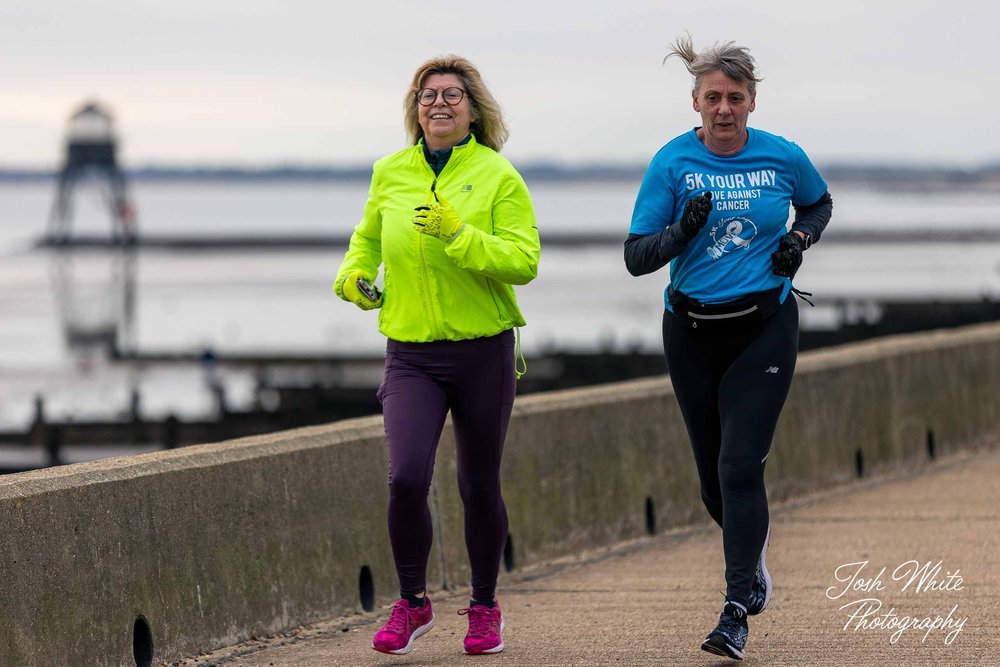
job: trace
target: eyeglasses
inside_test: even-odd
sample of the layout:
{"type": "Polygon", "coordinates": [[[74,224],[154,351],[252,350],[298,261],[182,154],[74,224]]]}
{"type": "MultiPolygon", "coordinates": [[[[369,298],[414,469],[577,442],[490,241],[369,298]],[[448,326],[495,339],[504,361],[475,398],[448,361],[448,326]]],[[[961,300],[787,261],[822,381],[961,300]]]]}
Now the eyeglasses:
{"type": "MultiPolygon", "coordinates": [[[[463,89],[456,87],[449,87],[440,92],[445,103],[450,106],[454,106],[460,103],[464,99],[465,93],[463,89]]],[[[426,107],[434,104],[438,97],[440,91],[430,88],[424,88],[416,92],[416,99],[419,104],[426,107]]]]}

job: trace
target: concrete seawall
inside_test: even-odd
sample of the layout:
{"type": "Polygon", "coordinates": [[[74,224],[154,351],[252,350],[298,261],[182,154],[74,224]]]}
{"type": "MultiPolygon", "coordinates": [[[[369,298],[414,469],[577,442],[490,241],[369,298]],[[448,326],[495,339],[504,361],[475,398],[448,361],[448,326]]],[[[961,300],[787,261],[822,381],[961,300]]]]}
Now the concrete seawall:
{"type": "MultiPolygon", "coordinates": [[[[385,528],[386,468],[381,419],[376,417],[234,441],[0,477],[0,511],[4,532],[0,547],[0,665],[144,665],[195,653],[373,605],[395,596],[395,577],[385,528]]],[[[685,431],[668,380],[648,380],[518,398],[509,432],[503,472],[511,529],[505,564],[511,567],[704,519],[685,431]]],[[[785,498],[888,468],[909,466],[967,445],[1000,428],[1000,324],[892,338],[802,355],[768,463],[769,491],[772,498],[785,498]]],[[[447,427],[438,454],[431,505],[437,527],[429,574],[431,586],[465,587],[468,578],[451,434],[447,427]]]]}

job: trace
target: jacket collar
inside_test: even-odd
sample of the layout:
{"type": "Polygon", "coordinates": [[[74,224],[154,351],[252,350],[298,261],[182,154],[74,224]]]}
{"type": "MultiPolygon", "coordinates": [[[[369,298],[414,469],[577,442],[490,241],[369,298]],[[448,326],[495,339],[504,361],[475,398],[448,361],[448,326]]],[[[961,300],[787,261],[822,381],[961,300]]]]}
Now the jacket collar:
{"type": "MultiPolygon", "coordinates": [[[[470,132],[470,134],[458,144],[451,148],[451,153],[448,162],[459,161],[466,155],[470,153],[470,148],[474,147],[477,143],[474,133],[470,132]]],[[[427,162],[427,151],[422,136],[415,146],[415,154],[423,161],[427,162]]]]}

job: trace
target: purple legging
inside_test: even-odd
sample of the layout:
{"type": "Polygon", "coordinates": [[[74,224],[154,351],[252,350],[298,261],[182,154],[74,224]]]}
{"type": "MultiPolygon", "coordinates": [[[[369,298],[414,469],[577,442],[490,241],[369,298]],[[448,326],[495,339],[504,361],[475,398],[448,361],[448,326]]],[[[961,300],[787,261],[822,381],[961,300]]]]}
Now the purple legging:
{"type": "Polygon", "coordinates": [[[459,490],[464,508],[465,539],[472,573],[472,598],[485,601],[494,599],[500,559],[508,535],[507,512],[501,495],[500,462],[515,393],[513,332],[509,330],[494,336],[469,340],[410,343],[388,340],[384,379],[377,395],[382,403],[389,460],[388,530],[402,594],[418,594],[426,589],[426,568],[432,544],[432,523],[427,501],[437,446],[447,412],[451,411],[455,439],[459,490]]]}

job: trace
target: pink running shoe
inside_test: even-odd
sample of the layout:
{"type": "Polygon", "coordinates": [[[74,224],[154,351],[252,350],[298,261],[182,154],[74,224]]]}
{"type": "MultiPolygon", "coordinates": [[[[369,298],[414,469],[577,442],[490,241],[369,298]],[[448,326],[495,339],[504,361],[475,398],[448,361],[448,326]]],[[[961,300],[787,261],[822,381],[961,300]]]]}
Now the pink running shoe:
{"type": "Polygon", "coordinates": [[[411,607],[408,601],[404,599],[398,600],[394,605],[389,619],[376,634],[373,639],[372,645],[375,650],[385,653],[400,655],[410,652],[413,644],[416,639],[430,630],[434,624],[434,618],[430,597],[425,597],[425,604],[421,607],[411,607]]]}
{"type": "Polygon", "coordinates": [[[495,607],[491,608],[479,605],[475,605],[458,611],[459,615],[468,615],[469,629],[464,640],[464,653],[469,654],[489,654],[501,652],[504,648],[502,637],[504,622],[498,601],[495,607]]]}

